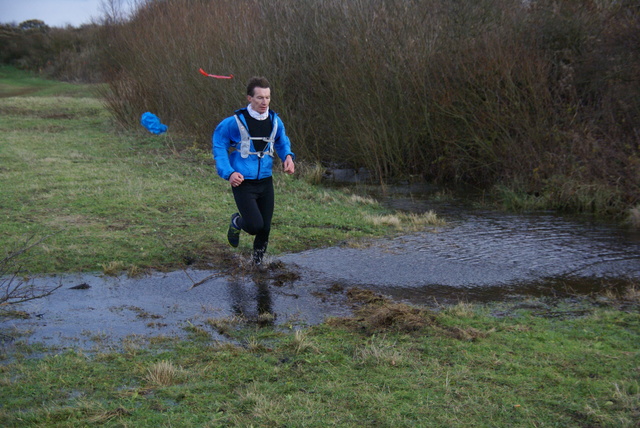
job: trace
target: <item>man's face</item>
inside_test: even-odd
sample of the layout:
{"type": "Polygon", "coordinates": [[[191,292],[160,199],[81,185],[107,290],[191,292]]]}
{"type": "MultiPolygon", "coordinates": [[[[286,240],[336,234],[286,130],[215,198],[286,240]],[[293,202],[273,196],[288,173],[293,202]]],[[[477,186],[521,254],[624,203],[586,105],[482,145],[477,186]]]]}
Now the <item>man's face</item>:
{"type": "Polygon", "coordinates": [[[270,102],[270,88],[266,88],[256,87],[254,89],[253,96],[246,96],[253,110],[259,113],[264,113],[268,110],[270,102]]]}

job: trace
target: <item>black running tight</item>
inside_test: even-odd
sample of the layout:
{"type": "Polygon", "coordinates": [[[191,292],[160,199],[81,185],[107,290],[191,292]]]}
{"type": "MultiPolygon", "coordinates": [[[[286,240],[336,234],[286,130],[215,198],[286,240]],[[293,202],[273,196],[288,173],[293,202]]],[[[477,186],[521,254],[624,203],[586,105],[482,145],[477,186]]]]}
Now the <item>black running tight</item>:
{"type": "Polygon", "coordinates": [[[253,247],[254,251],[258,251],[263,254],[267,248],[269,237],[272,217],[274,209],[274,193],[272,176],[261,180],[244,180],[241,185],[232,188],[234,197],[241,219],[238,219],[238,226],[250,235],[255,235],[253,247]]]}

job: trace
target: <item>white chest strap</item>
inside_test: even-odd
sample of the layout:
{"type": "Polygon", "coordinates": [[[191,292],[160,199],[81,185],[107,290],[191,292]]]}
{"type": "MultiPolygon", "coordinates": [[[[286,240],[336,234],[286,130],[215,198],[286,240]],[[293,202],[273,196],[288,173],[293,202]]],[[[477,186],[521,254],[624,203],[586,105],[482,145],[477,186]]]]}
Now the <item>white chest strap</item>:
{"type": "Polygon", "coordinates": [[[273,157],[275,136],[277,131],[277,120],[272,121],[273,123],[273,128],[271,134],[268,138],[262,137],[251,137],[249,134],[247,129],[237,115],[234,115],[240,132],[241,140],[239,144],[240,148],[235,149],[240,152],[242,158],[246,158],[250,155],[257,155],[260,159],[266,155],[273,157]],[[267,143],[263,151],[253,152],[251,150],[251,140],[262,140],[267,143]]]}

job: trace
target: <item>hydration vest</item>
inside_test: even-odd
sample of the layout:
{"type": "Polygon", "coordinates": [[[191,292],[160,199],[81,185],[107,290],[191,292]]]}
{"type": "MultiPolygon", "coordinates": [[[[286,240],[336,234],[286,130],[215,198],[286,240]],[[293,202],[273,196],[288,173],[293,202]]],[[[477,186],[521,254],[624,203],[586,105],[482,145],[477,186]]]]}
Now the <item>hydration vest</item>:
{"type": "Polygon", "coordinates": [[[236,147],[236,150],[240,152],[242,158],[248,158],[249,155],[256,155],[260,158],[263,158],[265,154],[273,157],[275,138],[278,126],[278,120],[272,120],[272,130],[271,134],[268,138],[262,137],[251,137],[247,129],[237,115],[234,115],[240,132],[241,140],[239,144],[240,149],[236,147]],[[266,142],[264,150],[256,152],[251,152],[251,140],[262,140],[266,142]]]}

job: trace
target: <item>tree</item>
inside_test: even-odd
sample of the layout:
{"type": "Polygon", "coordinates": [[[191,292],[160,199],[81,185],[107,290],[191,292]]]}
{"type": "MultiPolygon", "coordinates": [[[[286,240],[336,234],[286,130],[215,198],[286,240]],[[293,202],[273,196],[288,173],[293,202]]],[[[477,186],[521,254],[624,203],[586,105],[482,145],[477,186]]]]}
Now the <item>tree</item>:
{"type": "Polygon", "coordinates": [[[23,31],[39,32],[44,33],[48,32],[49,28],[43,21],[35,19],[21,22],[18,26],[19,29],[23,31]]]}

